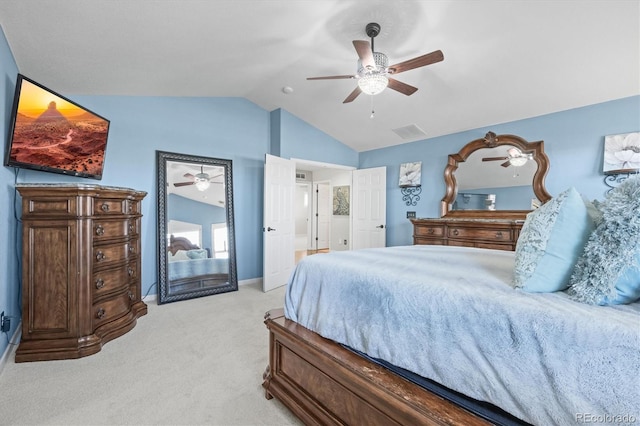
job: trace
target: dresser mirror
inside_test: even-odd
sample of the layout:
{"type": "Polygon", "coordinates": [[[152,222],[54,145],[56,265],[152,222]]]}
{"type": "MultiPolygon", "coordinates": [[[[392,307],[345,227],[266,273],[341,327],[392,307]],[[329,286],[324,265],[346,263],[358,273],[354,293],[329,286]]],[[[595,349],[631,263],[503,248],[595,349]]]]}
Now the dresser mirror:
{"type": "Polygon", "coordinates": [[[544,141],[529,142],[520,137],[512,135],[498,135],[489,131],[485,137],[470,142],[457,153],[449,155],[444,175],[446,191],[441,203],[441,216],[466,218],[481,217],[521,219],[525,217],[526,213],[537,207],[551,198],[544,187],[544,180],[549,168],[549,161],[544,151],[544,141]]]}
{"type": "Polygon", "coordinates": [[[232,161],[228,160],[157,151],[158,189],[158,254],[159,260],[158,283],[158,300],[160,304],[238,290],[234,234],[232,180],[232,161]]]}

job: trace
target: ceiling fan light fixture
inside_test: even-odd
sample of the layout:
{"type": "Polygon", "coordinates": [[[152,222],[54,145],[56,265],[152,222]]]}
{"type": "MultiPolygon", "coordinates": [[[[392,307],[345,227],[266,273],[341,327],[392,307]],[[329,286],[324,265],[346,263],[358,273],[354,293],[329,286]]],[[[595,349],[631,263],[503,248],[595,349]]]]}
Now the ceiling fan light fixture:
{"type": "Polygon", "coordinates": [[[195,181],[195,185],[198,191],[204,191],[209,188],[210,184],[210,182],[206,179],[198,178],[196,177],[195,181]]]}
{"type": "Polygon", "coordinates": [[[382,92],[388,85],[388,78],[383,75],[375,73],[367,74],[358,79],[358,85],[362,92],[369,95],[376,95],[382,92]]]}
{"type": "Polygon", "coordinates": [[[509,159],[509,164],[515,167],[519,167],[523,166],[527,163],[528,159],[526,156],[521,156],[517,157],[513,157],[509,159]]]}

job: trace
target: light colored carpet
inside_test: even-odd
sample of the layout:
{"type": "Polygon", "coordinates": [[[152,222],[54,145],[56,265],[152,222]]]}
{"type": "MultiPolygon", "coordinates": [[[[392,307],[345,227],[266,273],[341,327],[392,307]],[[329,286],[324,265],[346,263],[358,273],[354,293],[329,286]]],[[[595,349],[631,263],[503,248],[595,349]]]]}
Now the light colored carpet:
{"type": "Polygon", "coordinates": [[[12,356],[0,375],[2,398],[0,402],[0,424],[14,425],[56,424],[73,425],[278,425],[302,425],[277,399],[266,400],[261,386],[263,373],[268,362],[268,333],[262,318],[267,310],[284,306],[284,286],[265,294],[256,285],[242,285],[239,291],[162,305],[148,302],[149,314],[140,318],[132,331],[104,345],[98,354],[74,360],[22,363],[16,364],[12,356]]]}

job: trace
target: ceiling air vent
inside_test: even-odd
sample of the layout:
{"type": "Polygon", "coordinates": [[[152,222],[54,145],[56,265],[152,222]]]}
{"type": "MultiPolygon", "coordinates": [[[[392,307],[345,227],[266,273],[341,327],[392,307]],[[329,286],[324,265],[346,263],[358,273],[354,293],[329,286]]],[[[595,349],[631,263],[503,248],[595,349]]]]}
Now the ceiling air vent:
{"type": "Polygon", "coordinates": [[[412,124],[401,128],[391,129],[399,136],[405,140],[413,140],[422,139],[426,138],[427,134],[415,124],[412,124]]]}

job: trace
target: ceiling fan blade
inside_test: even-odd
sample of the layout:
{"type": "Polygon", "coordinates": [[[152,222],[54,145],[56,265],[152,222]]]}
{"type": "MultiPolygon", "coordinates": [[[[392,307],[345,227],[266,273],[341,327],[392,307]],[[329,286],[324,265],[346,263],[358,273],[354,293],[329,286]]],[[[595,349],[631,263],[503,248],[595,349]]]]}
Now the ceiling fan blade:
{"type": "Polygon", "coordinates": [[[391,89],[395,90],[408,96],[413,94],[414,93],[419,89],[415,87],[399,81],[392,78],[388,78],[388,87],[391,89]]]}
{"type": "Polygon", "coordinates": [[[360,40],[354,40],[353,44],[357,52],[362,64],[366,68],[376,68],[376,66],[373,55],[370,43],[368,41],[360,40]]]}
{"type": "Polygon", "coordinates": [[[185,186],[192,185],[195,183],[193,182],[177,182],[179,183],[174,183],[175,188],[176,187],[180,187],[185,186]]]}
{"type": "Polygon", "coordinates": [[[506,160],[510,157],[486,157],[482,158],[482,161],[497,161],[506,160]]]}
{"type": "Polygon", "coordinates": [[[505,167],[505,168],[510,166],[511,164],[512,163],[508,160],[500,165],[503,167],[505,167]]]}
{"type": "Polygon", "coordinates": [[[186,178],[188,178],[193,179],[195,176],[194,175],[190,173],[187,173],[183,175],[186,178]]]}
{"type": "Polygon", "coordinates": [[[351,102],[362,92],[358,85],[349,95],[343,102],[343,103],[347,103],[351,102]]]}
{"type": "Polygon", "coordinates": [[[428,65],[442,61],[444,58],[442,51],[438,50],[406,61],[390,66],[388,70],[389,74],[396,74],[420,67],[428,65]]]}
{"type": "Polygon", "coordinates": [[[335,75],[337,76],[333,76],[315,77],[307,78],[307,80],[318,80],[337,79],[352,79],[356,77],[353,75],[335,75]]]}

